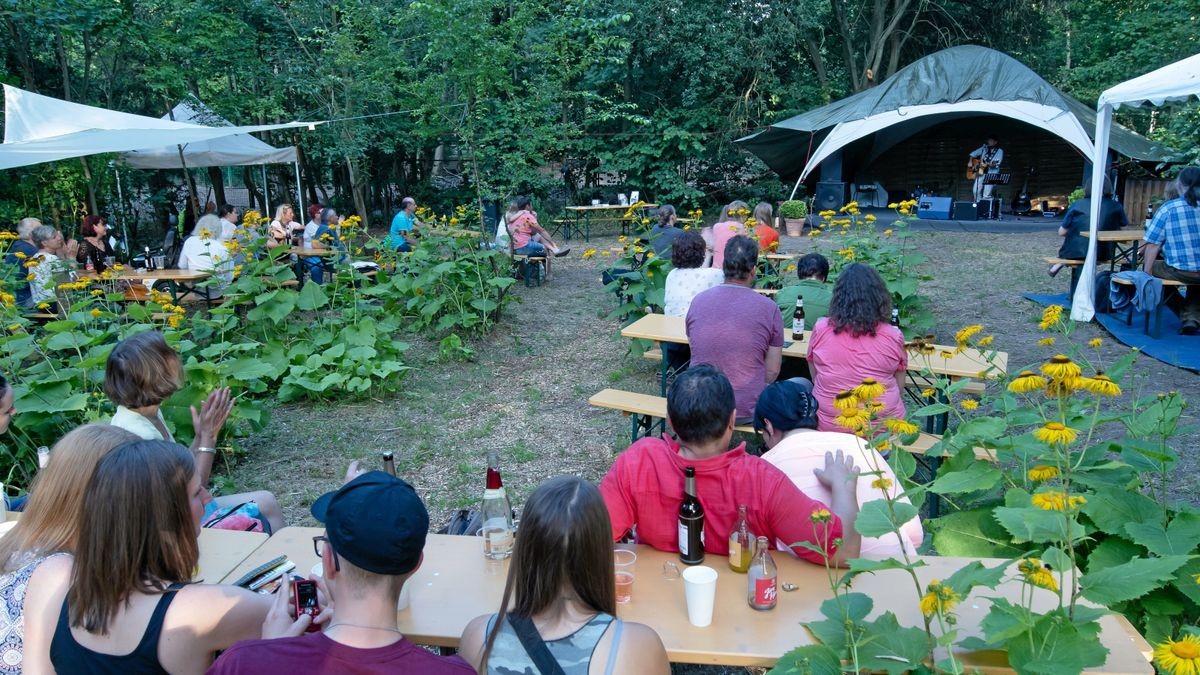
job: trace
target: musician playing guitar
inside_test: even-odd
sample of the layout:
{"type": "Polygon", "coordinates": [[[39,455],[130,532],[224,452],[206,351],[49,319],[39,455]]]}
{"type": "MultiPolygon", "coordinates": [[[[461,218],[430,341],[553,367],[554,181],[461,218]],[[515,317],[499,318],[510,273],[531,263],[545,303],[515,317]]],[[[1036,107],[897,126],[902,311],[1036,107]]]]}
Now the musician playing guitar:
{"type": "Polygon", "coordinates": [[[967,177],[974,179],[973,197],[976,202],[982,199],[991,199],[995,188],[994,184],[984,184],[984,174],[998,174],[1003,160],[1004,152],[999,146],[998,138],[994,135],[988,135],[986,143],[970,153],[969,158],[967,177]]]}

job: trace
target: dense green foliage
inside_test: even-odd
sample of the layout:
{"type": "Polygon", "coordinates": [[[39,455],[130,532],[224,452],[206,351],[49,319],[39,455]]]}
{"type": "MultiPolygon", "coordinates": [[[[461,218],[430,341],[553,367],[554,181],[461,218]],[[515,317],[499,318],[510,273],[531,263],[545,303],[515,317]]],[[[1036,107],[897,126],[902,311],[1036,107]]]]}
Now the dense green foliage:
{"type": "MultiPolygon", "coordinates": [[[[501,199],[520,190],[573,202],[633,187],[661,202],[724,203],[733,196],[783,198],[786,190],[760,163],[734,147],[731,141],[762,126],[868,86],[922,55],[956,44],[977,43],[1005,50],[1087,103],[1106,86],[1197,51],[1197,15],[1192,0],[1134,0],[1116,6],[1096,0],[972,3],[943,0],[811,0],[757,3],[602,0],[509,3],[495,0],[216,2],[14,0],[0,8],[0,79],[44,94],[140,114],[162,115],[176,102],[192,94],[235,123],[356,118],[308,131],[268,133],[268,142],[301,145],[306,201],[320,200],[357,213],[374,225],[394,211],[403,192],[439,207],[477,197],[501,199]],[[595,188],[602,175],[615,184],[595,188]]],[[[116,196],[102,157],[85,164],[76,160],[0,173],[0,220],[32,213],[72,227],[82,210],[114,211],[116,196]]],[[[129,172],[124,211],[160,232],[166,200],[182,204],[181,173],[129,172]]],[[[1181,110],[1120,112],[1121,120],[1195,156],[1200,123],[1194,108],[1181,110]]],[[[290,167],[276,167],[269,180],[274,203],[295,199],[290,167]]],[[[260,192],[258,172],[235,169],[209,178],[248,181],[260,192]]]]}

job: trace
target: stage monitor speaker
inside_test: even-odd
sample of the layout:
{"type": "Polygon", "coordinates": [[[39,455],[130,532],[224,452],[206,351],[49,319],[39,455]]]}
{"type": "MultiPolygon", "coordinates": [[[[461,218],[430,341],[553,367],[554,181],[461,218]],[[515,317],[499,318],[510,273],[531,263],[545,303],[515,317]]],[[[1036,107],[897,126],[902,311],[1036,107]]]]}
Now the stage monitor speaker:
{"type": "Polygon", "coordinates": [[[819,181],[817,184],[814,205],[814,214],[827,210],[838,210],[847,203],[847,183],[839,181],[819,181]]]}
{"type": "Polygon", "coordinates": [[[958,221],[974,221],[978,219],[978,211],[975,203],[968,201],[955,201],[953,204],[952,219],[958,221]]]}
{"type": "Polygon", "coordinates": [[[981,220],[998,220],[1000,217],[1000,210],[1001,200],[993,198],[994,199],[982,199],[977,204],[977,217],[981,220]]]}
{"type": "Polygon", "coordinates": [[[950,219],[953,198],[946,197],[922,196],[918,201],[918,207],[917,212],[918,218],[925,219],[931,219],[946,220],[950,219]]]}

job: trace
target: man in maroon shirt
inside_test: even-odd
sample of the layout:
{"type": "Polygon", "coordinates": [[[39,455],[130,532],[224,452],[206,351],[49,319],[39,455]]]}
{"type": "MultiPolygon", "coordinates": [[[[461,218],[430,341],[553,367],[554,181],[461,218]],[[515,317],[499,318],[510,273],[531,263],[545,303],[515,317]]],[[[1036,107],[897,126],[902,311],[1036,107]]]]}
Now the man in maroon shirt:
{"type": "Polygon", "coordinates": [[[781,470],[746,452],[744,443],[730,450],[735,414],[733,389],[724,375],[712,366],[700,364],[678,375],[668,394],[668,421],[679,442],[663,438],[643,437],[620,455],[599,485],[612,521],[614,542],[633,529],[639,542],[667,551],[679,551],[677,518],[684,491],[684,468],[695,467],[697,496],[704,510],[704,548],[707,553],[720,556],[728,555],[728,538],[736,519],[739,505],[747,505],[750,528],[755,535],[766,535],[774,548],[788,550],[812,563],[823,564],[824,556],[803,546],[806,542],[824,550],[834,564],[842,564],[859,555],[861,538],[853,527],[858,511],[855,489],[859,471],[847,455],[826,453],[825,469],[816,471],[817,478],[832,492],[829,506],[805,496],[781,470]]]}
{"type": "Polygon", "coordinates": [[[727,377],[734,389],[738,424],[748,424],[752,419],[754,406],[763,389],[776,380],[781,368],[784,336],[782,317],[774,302],[753,290],[759,248],[754,241],[739,234],[728,241],[725,248],[723,267],[725,283],[702,292],[693,299],[686,317],[686,330],[691,351],[691,365],[712,364],[727,377]]]}
{"type": "Polygon", "coordinates": [[[211,666],[207,675],[328,673],[440,675],[467,675],[476,672],[459,656],[443,657],[410,643],[398,630],[396,609],[401,588],[421,563],[429,523],[427,510],[412,487],[396,477],[374,470],[352,479],[335,492],[324,494],[310,507],[314,517],[325,524],[327,533],[313,544],[320,547],[325,584],[336,605],[336,614],[322,624],[323,632],[304,633],[312,620],[306,615],[294,621],[287,614],[290,584],[283,586],[274,607],[263,624],[263,637],[272,639],[241,641],[229,649],[211,666]]]}

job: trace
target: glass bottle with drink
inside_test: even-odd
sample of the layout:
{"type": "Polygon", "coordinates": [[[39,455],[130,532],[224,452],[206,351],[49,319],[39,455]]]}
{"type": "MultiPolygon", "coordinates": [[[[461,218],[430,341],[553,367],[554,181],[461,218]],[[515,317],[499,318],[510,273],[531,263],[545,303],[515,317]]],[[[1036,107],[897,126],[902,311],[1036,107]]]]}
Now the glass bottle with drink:
{"type": "Polygon", "coordinates": [[[805,313],[803,296],[797,296],[793,317],[792,330],[792,337],[793,341],[802,341],[806,327],[805,313]]]}
{"type": "Polygon", "coordinates": [[[891,313],[890,324],[898,328],[900,327],[900,315],[898,307],[892,307],[891,313]]]}
{"type": "Polygon", "coordinates": [[[678,522],[678,544],[681,560],[684,564],[693,565],[702,563],[704,559],[704,510],[697,497],[695,474],[694,466],[687,466],[685,470],[685,494],[679,509],[678,522]]]}
{"type": "Polygon", "coordinates": [[[768,538],[760,535],[757,539],[757,550],[753,561],[748,572],[748,604],[754,609],[763,611],[773,609],[777,604],[778,579],[777,568],[769,552],[768,538]]]}
{"type": "Polygon", "coordinates": [[[385,472],[394,477],[397,475],[394,463],[394,455],[392,451],[387,451],[382,454],[383,467],[385,472]]]}
{"type": "Polygon", "coordinates": [[[749,528],[747,516],[747,505],[738,505],[738,517],[729,536],[729,566],[734,572],[747,573],[753,556],[756,540],[749,528]]]}
{"type": "Polygon", "coordinates": [[[511,504],[504,488],[500,474],[498,454],[494,449],[488,452],[488,464],[485,491],[481,508],[482,529],[481,533],[484,539],[484,552],[486,558],[497,560],[508,558],[512,552],[514,528],[513,524],[511,504]]]}

